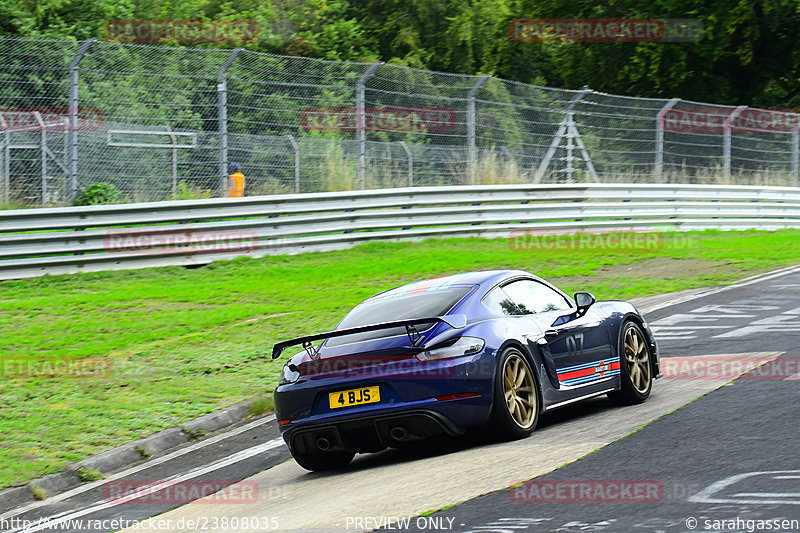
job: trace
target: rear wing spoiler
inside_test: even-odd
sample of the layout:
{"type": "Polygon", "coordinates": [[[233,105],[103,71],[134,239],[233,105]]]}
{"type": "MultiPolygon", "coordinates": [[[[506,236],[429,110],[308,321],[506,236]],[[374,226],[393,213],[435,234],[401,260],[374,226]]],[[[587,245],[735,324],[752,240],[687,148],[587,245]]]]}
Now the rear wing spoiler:
{"type": "Polygon", "coordinates": [[[405,327],[413,346],[417,347],[424,338],[414,326],[434,322],[443,322],[456,329],[460,329],[466,326],[467,320],[466,315],[457,314],[455,315],[410,319],[361,326],[300,337],[275,344],[272,353],[272,359],[278,358],[287,347],[298,345],[302,345],[312,358],[316,355],[311,344],[315,341],[357,334],[372,331],[405,327]]]}

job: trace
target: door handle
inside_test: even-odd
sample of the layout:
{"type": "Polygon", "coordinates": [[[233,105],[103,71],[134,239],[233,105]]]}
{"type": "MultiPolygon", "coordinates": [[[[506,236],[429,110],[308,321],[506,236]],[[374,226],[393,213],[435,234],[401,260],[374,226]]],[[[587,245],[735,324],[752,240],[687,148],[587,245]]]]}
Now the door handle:
{"type": "Polygon", "coordinates": [[[545,331],[545,338],[549,339],[557,337],[559,335],[559,331],[555,329],[549,329],[545,331]]]}

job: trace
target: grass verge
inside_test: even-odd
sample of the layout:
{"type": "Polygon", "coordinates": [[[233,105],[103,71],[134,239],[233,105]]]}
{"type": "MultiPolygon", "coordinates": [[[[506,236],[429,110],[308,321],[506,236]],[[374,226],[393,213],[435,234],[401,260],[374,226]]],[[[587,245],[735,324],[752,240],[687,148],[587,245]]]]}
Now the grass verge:
{"type": "MultiPolygon", "coordinates": [[[[368,295],[413,280],[470,270],[509,268],[527,269],[555,282],[566,291],[589,290],[600,299],[629,298],[725,283],[775,267],[800,262],[800,231],[705,232],[664,235],[657,245],[637,250],[589,246],[567,247],[511,247],[508,240],[452,239],[407,243],[373,243],[342,251],[254,259],[244,258],[192,270],[177,267],[0,282],[0,372],[0,487],[24,483],[35,477],[65,469],[67,464],[236,402],[268,393],[274,386],[281,363],[270,361],[271,346],[278,340],[333,328],[344,313],[368,295]]],[[[255,411],[270,409],[269,399],[260,401],[255,411]]]]}

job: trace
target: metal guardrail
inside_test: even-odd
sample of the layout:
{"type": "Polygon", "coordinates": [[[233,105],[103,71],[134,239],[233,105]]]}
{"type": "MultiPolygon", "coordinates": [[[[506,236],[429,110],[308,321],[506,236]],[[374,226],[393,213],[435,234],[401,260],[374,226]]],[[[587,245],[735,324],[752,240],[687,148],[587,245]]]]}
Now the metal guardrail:
{"type": "Polygon", "coordinates": [[[242,255],[254,256],[343,248],[365,241],[467,236],[506,237],[517,231],[675,230],[716,229],[775,229],[800,227],[800,188],[782,187],[639,184],[568,184],[560,185],[508,185],[412,188],[147,203],[100,206],[0,211],[0,280],[46,275],[176,265],[198,265],[242,255]]]}

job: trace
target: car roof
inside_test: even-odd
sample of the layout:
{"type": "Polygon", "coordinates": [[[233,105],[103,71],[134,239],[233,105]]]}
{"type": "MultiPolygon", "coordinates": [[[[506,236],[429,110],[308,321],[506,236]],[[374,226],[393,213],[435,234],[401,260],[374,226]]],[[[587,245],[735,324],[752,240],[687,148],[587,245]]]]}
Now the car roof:
{"type": "Polygon", "coordinates": [[[382,297],[391,297],[403,295],[412,292],[421,292],[429,290],[443,289],[451,286],[478,285],[487,289],[499,282],[510,277],[517,276],[536,277],[527,272],[519,270],[490,270],[488,271],[478,271],[468,272],[417,281],[388,290],[375,295],[371,298],[382,297]]]}

